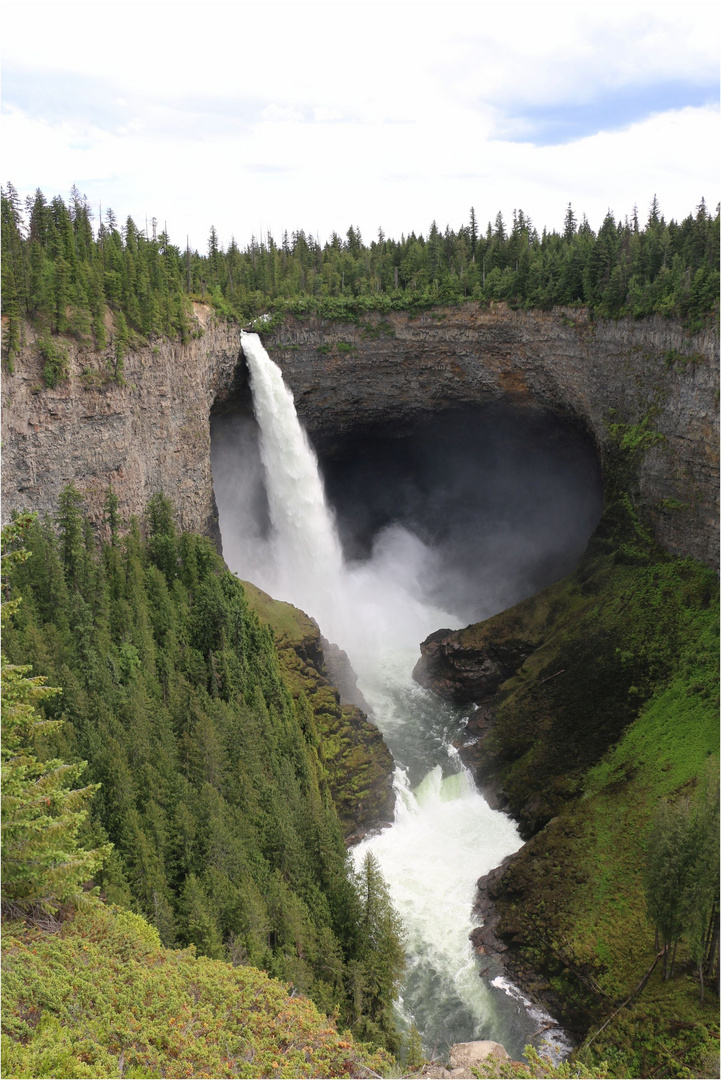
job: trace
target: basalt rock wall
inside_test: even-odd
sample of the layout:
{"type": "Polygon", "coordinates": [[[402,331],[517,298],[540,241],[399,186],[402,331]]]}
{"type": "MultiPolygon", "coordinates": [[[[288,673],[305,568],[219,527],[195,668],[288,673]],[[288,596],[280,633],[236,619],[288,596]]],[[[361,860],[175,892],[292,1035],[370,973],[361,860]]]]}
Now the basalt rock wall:
{"type": "MultiPolygon", "coordinates": [[[[356,324],[290,318],[263,337],[294,393],[299,413],[314,438],[328,447],[343,433],[360,428],[402,428],[428,414],[449,408],[495,402],[568,414],[592,433],[603,461],[610,447],[609,423],[636,424],[648,415],[651,428],[663,437],[641,460],[635,496],[667,550],[718,565],[718,332],[710,330],[691,337],[677,324],[657,317],[641,321],[597,322],[582,311],[524,312],[469,304],[417,315],[368,313],[356,324]]],[[[3,387],[3,518],[16,508],[51,510],[62,487],[73,480],[84,493],[92,515],[100,521],[105,490],[112,481],[123,514],[141,513],[149,496],[162,489],[176,504],[182,527],[218,535],[210,466],[209,413],[227,400],[241,400],[244,375],[238,329],[216,320],[198,304],[195,315],[204,335],[183,346],[163,341],[130,353],[125,359],[124,386],[107,379],[107,358],[70,348],[71,378],[51,390],[42,386],[41,364],[32,335],[3,387]]]]}
{"type": "Polygon", "coordinates": [[[593,435],[603,463],[612,447],[610,423],[636,425],[647,416],[649,427],[663,437],[645,452],[638,469],[638,489],[632,493],[664,546],[674,554],[689,555],[718,566],[718,332],[710,330],[691,337],[678,324],[656,317],[641,321],[600,322],[591,320],[584,311],[520,312],[499,305],[486,309],[469,305],[410,316],[406,314],[368,315],[357,325],[288,320],[265,341],[295,395],[297,408],[317,442],[329,444],[344,430],[366,426],[393,430],[426,414],[464,405],[496,402],[528,409],[546,409],[573,417],[593,435]]]}
{"type": "Polygon", "coordinates": [[[91,518],[98,523],[103,519],[103,502],[110,483],[118,496],[121,518],[141,517],[151,495],[161,490],[173,499],[181,527],[219,537],[211,474],[209,414],[217,398],[230,391],[241,354],[238,327],[214,321],[206,308],[196,304],[197,337],[185,345],[164,341],[127,353],[121,383],[110,377],[109,354],[87,353],[68,341],[69,378],[53,389],[44,386],[38,346],[32,330],[26,329],[26,345],[15,361],[13,375],[3,371],[3,447],[2,510],[4,522],[16,508],[55,513],[59,492],[71,481],[82,491],[91,518]]]}

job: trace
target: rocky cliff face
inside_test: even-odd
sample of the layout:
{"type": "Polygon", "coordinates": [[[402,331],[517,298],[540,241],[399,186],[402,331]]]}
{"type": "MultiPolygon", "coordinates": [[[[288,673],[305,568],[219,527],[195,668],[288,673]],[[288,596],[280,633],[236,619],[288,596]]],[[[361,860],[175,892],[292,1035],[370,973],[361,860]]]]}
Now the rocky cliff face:
{"type": "Polygon", "coordinates": [[[3,469],[2,486],[3,520],[15,509],[54,512],[61,488],[73,481],[83,493],[92,520],[102,521],[102,506],[109,483],[119,498],[121,517],[141,516],[151,495],[161,490],[173,499],[181,527],[219,537],[211,478],[209,415],[216,397],[230,390],[241,353],[238,328],[214,321],[206,308],[196,304],[197,332],[203,335],[185,345],[164,341],[132,352],[125,358],[123,386],[111,380],[107,356],[84,352],[69,342],[70,378],[53,389],[43,386],[42,364],[33,332],[26,330],[26,346],[15,362],[15,374],[3,373],[3,469]]]}
{"type": "Polygon", "coordinates": [[[317,733],[321,739],[323,758],[333,799],[348,844],[358,842],[369,830],[392,823],[396,796],[392,784],[394,762],[378,728],[370,721],[358,702],[367,707],[355,683],[355,675],[346,654],[323,638],[316,623],[301,611],[287,603],[275,600],[252,584],[243,582],[247,600],[258,616],[272,628],[282,670],[288,686],[296,699],[303,693],[312,712],[317,733]]]}
{"type": "MultiPolygon", "coordinates": [[[[330,444],[339,433],[353,429],[411,423],[429,412],[476,403],[501,402],[527,409],[547,409],[574,417],[591,431],[603,460],[610,449],[608,422],[636,424],[645,416],[662,439],[647,451],[640,466],[636,497],[667,550],[718,565],[718,466],[718,334],[712,330],[689,338],[680,326],[657,318],[636,322],[592,322],[583,311],[513,312],[499,304],[486,310],[471,305],[413,316],[368,314],[356,325],[289,319],[265,339],[295,395],[298,411],[315,439],[330,444]]],[[[51,509],[62,487],[72,479],[84,493],[92,515],[99,521],[105,489],[112,481],[123,514],[141,513],[150,494],[162,489],[177,505],[181,526],[218,535],[210,465],[209,414],[243,379],[239,333],[198,305],[196,313],[202,336],[185,346],[164,342],[135,351],[126,357],[123,387],[106,378],[107,359],[70,348],[71,379],[52,390],[42,387],[40,358],[29,331],[27,347],[3,385],[3,501],[5,518],[14,508],[51,509]]]]}
{"type": "Polygon", "coordinates": [[[662,438],[646,452],[639,469],[636,498],[663,545],[674,554],[690,555],[718,566],[718,333],[710,330],[690,338],[679,325],[656,317],[645,321],[595,322],[583,311],[520,312],[496,304],[486,311],[468,303],[464,307],[428,312],[413,318],[405,314],[367,315],[357,326],[289,320],[265,342],[295,394],[298,411],[316,440],[331,443],[338,433],[363,426],[396,427],[433,412],[468,404],[498,402],[526,409],[546,409],[574,417],[592,433],[603,461],[612,449],[609,423],[635,425],[645,417],[662,438]]]}

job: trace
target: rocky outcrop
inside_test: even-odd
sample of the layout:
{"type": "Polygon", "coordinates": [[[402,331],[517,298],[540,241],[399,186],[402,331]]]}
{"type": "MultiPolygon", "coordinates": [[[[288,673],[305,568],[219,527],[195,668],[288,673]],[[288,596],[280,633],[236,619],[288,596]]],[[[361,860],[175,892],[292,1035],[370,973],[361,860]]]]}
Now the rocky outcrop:
{"type": "Polygon", "coordinates": [[[342,704],[355,706],[366,713],[370,712],[370,708],[358,685],[357,676],[352,666],[347,653],[336,644],[328,641],[325,637],[321,637],[321,642],[324,666],[330,681],[338,690],[342,704]]]}
{"type": "Polygon", "coordinates": [[[420,1075],[431,1080],[445,1080],[450,1077],[456,1080],[471,1080],[476,1075],[473,1070],[487,1063],[492,1059],[499,1064],[511,1060],[510,1056],[502,1044],[489,1040],[479,1040],[475,1041],[455,1044],[450,1048],[448,1068],[435,1064],[425,1067],[420,1075]]]}
{"type": "MultiPolygon", "coordinates": [[[[430,413],[461,406],[494,402],[570,415],[593,434],[603,460],[612,450],[609,422],[634,425],[647,416],[660,438],[642,455],[634,495],[667,550],[718,564],[717,332],[710,330],[691,337],[678,324],[655,317],[643,321],[596,322],[581,310],[523,313],[496,304],[486,309],[470,304],[418,315],[369,313],[354,325],[290,318],[264,338],[296,397],[298,411],[316,441],[330,445],[340,432],[375,427],[401,429],[430,413]]],[[[52,390],[43,386],[40,360],[32,331],[27,330],[25,348],[3,381],[3,512],[6,519],[14,509],[52,510],[62,487],[72,480],[84,492],[91,515],[100,522],[105,491],[112,482],[123,515],[141,514],[150,495],[162,489],[175,502],[182,527],[218,535],[210,466],[209,413],[239,389],[243,379],[238,328],[217,319],[196,304],[197,337],[186,345],[160,341],[127,354],[122,386],[109,379],[108,359],[68,343],[71,378],[52,390]]]]}
{"type": "MultiPolygon", "coordinates": [[[[503,683],[507,681],[542,643],[553,624],[555,609],[551,591],[545,590],[525,600],[492,619],[455,631],[444,629],[434,632],[421,643],[421,656],[413,672],[414,680],[446,699],[464,705],[470,703],[481,704],[491,698],[503,683]]],[[[474,738],[484,732],[490,722],[486,709],[468,718],[467,735],[474,738]]]]}
{"type": "Polygon", "coordinates": [[[393,819],[395,796],[392,783],[394,765],[392,757],[378,728],[368,719],[366,712],[337,689],[336,675],[353,696],[363,700],[355,684],[355,674],[344,652],[323,638],[315,621],[289,603],[275,600],[252,584],[243,582],[249,606],[272,628],[280,662],[287,685],[295,697],[304,696],[310,706],[333,799],[348,843],[355,843],[371,830],[389,824],[393,819]],[[331,668],[326,665],[326,655],[331,657],[331,668]]]}
{"type": "Polygon", "coordinates": [[[463,631],[437,630],[421,643],[421,657],[413,671],[413,677],[422,686],[433,691],[441,697],[459,704],[480,703],[487,698],[519,668],[538,644],[525,640],[490,641],[479,643],[474,625],[463,631]]]}

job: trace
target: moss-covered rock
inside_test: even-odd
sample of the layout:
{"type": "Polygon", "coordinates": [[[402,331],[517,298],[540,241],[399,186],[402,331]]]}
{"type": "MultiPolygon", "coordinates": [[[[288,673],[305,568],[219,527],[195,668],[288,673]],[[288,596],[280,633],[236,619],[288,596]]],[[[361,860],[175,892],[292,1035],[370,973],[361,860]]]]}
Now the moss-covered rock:
{"type": "Polygon", "coordinates": [[[378,824],[393,821],[394,795],[392,784],[393,760],[380,731],[357,705],[343,702],[339,691],[328,678],[321,634],[317,624],[301,610],[288,603],[275,600],[251,583],[243,582],[248,604],[272,628],[282,670],[288,687],[296,698],[304,696],[311,708],[320,742],[319,753],[327,771],[328,781],[339,818],[348,838],[360,835],[378,824]]]}

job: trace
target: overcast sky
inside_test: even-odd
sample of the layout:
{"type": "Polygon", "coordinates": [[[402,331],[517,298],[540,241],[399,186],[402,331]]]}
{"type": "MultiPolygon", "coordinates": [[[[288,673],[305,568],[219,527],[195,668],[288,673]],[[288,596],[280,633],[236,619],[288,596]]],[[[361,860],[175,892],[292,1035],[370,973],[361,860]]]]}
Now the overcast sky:
{"type": "Polygon", "coordinates": [[[154,216],[167,225],[172,241],[205,249],[211,224],[225,247],[233,234],[242,247],[255,235],[303,228],[324,240],[354,224],[368,242],[380,227],[391,236],[466,223],[472,205],[481,224],[521,207],[538,227],[560,228],[568,201],[597,228],[608,208],[622,218],[637,204],[643,220],[655,192],[666,217],[684,218],[704,196],[712,209],[719,200],[719,9],[716,3],[423,3],[419,2],[245,3],[6,3],[3,40],[3,182],[11,181],[23,196],[37,188],[66,197],[73,183],[97,206],[111,207],[122,221],[130,213],[141,228],[154,216]]]}

